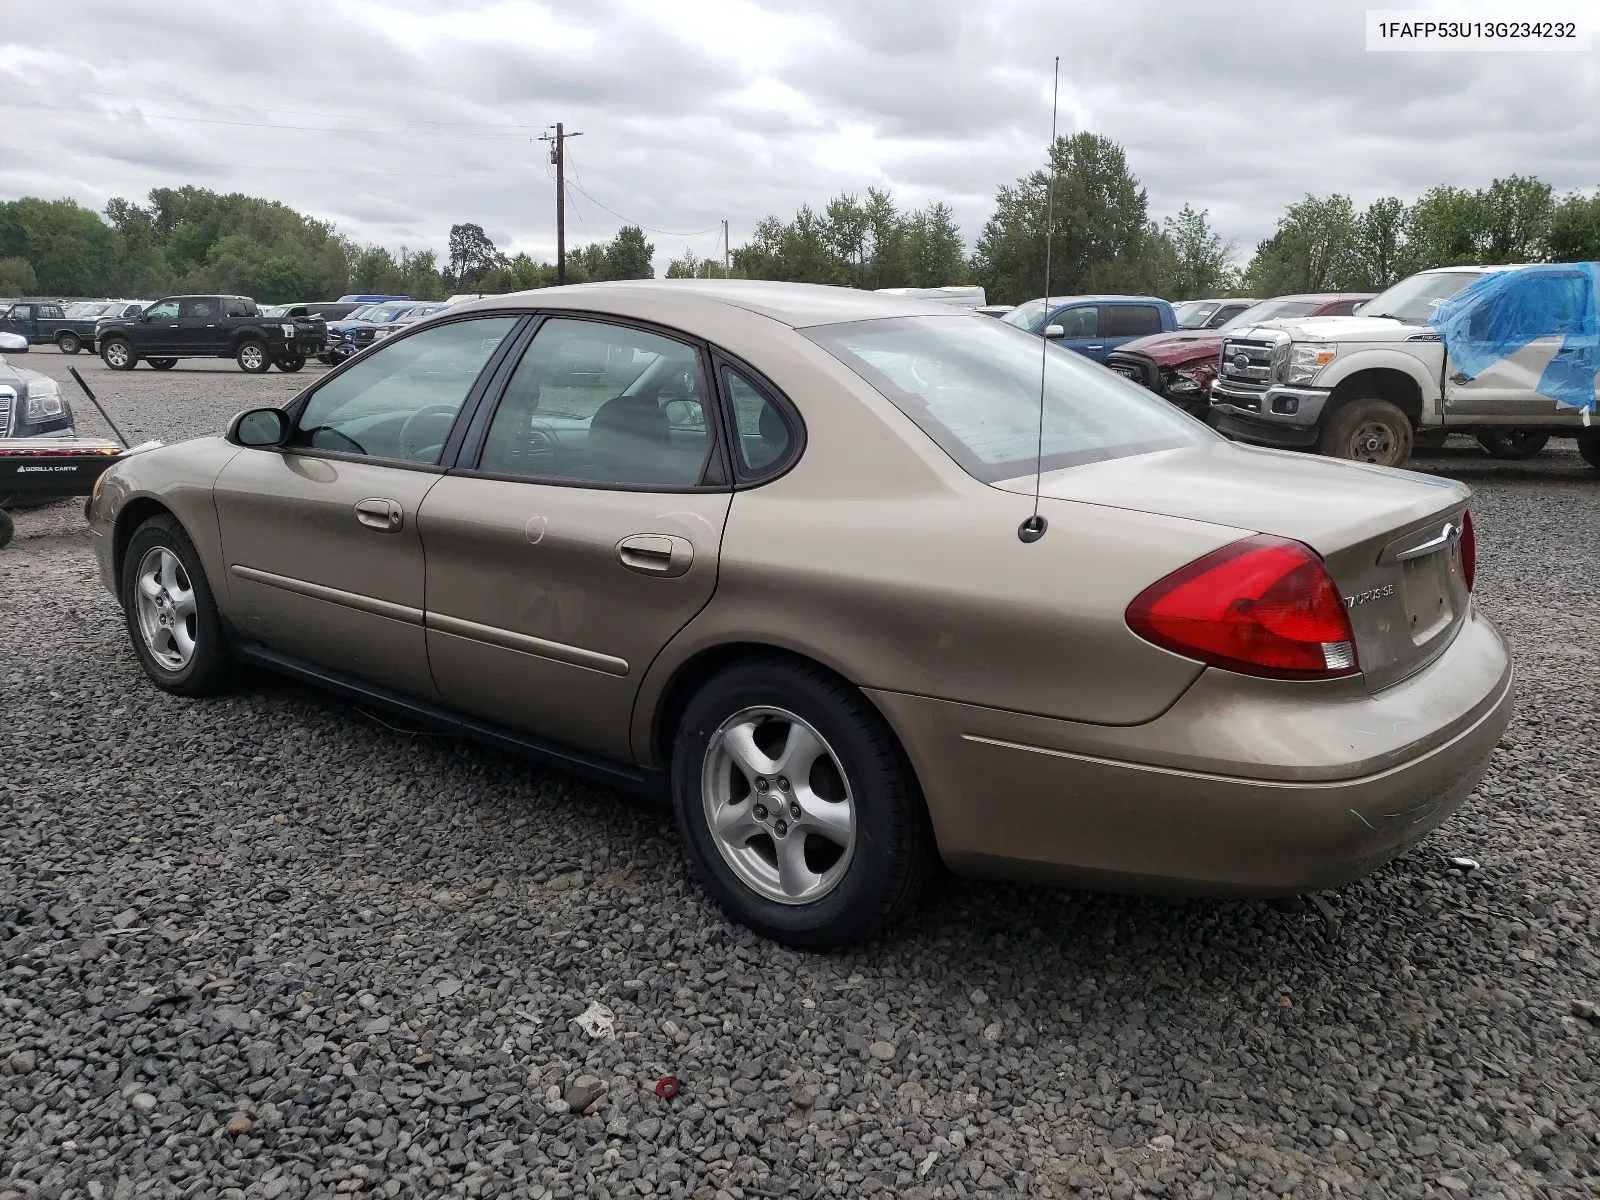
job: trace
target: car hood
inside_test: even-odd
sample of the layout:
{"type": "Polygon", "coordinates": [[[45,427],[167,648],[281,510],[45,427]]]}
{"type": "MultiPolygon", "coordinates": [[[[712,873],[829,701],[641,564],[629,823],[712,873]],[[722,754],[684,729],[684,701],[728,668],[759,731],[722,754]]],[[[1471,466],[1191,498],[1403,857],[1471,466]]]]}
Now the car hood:
{"type": "Polygon", "coordinates": [[[1150,335],[1124,344],[1112,353],[1132,353],[1141,355],[1164,367],[1219,355],[1223,334],[1217,330],[1188,330],[1150,335]]]}
{"type": "Polygon", "coordinates": [[[1322,316],[1268,321],[1249,327],[1230,330],[1226,336],[1231,339],[1271,338],[1276,332],[1288,332],[1292,341],[1319,341],[1361,343],[1404,342],[1418,334],[1428,332],[1428,326],[1408,324],[1392,318],[1374,318],[1355,316],[1322,316]]]}
{"type": "MultiPolygon", "coordinates": [[[[1183,518],[1299,540],[1326,555],[1463,504],[1471,492],[1462,484],[1433,476],[1233,443],[1219,438],[1196,445],[1066,468],[1045,474],[1041,482],[1041,496],[1183,518]]],[[[1007,490],[1031,491],[1032,476],[1005,482],[1007,490]]]]}

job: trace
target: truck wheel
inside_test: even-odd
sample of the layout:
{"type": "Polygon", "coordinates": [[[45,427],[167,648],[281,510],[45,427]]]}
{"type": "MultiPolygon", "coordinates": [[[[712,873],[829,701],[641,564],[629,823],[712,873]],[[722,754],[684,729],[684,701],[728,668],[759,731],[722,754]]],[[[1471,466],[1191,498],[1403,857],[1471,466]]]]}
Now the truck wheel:
{"type": "Polygon", "coordinates": [[[152,368],[159,370],[168,370],[174,367],[178,360],[175,358],[152,358],[147,360],[152,368]]]}
{"type": "Polygon", "coordinates": [[[317,360],[322,363],[329,366],[335,365],[338,360],[331,353],[318,353],[317,360]]]}
{"type": "Polygon", "coordinates": [[[1323,454],[1347,460],[1391,467],[1401,466],[1410,456],[1413,445],[1413,431],[1410,421],[1401,410],[1389,402],[1369,397],[1355,397],[1339,408],[1324,428],[1318,442],[1318,451],[1323,454]]]}
{"type": "Polygon", "coordinates": [[[238,669],[225,641],[221,618],[195,548],[180,524],[168,514],[151,517],[134,532],[125,553],[119,589],[127,630],[135,652],[148,677],[163,690],[185,696],[210,695],[227,689],[238,669]]]}
{"type": "Polygon", "coordinates": [[[14,521],[6,510],[0,509],[0,548],[4,548],[12,539],[14,532],[14,521]]]}
{"type": "Polygon", "coordinates": [[[291,373],[300,371],[306,365],[306,356],[302,354],[287,356],[277,359],[276,364],[281,371],[291,373]]]}
{"type": "Polygon", "coordinates": [[[1491,457],[1504,460],[1522,460],[1531,458],[1543,450],[1549,439],[1549,435],[1542,431],[1519,428],[1509,428],[1501,430],[1486,430],[1476,434],[1476,440],[1491,457]]]}
{"type": "Polygon", "coordinates": [[[1591,429],[1580,432],[1576,439],[1579,452],[1585,461],[1596,470],[1600,470],[1600,429],[1591,429]]]}
{"type": "Polygon", "coordinates": [[[247,340],[238,347],[235,358],[238,366],[247,373],[264,373],[270,369],[271,361],[266,347],[262,342],[255,340],[247,340]]]}
{"type": "Polygon", "coordinates": [[[125,339],[119,337],[107,339],[102,345],[101,356],[106,365],[113,370],[132,370],[137,362],[137,356],[131,344],[125,339]]]}
{"type": "Polygon", "coordinates": [[[77,334],[70,332],[63,332],[57,338],[58,349],[64,354],[75,355],[82,350],[82,342],[77,334]]]}

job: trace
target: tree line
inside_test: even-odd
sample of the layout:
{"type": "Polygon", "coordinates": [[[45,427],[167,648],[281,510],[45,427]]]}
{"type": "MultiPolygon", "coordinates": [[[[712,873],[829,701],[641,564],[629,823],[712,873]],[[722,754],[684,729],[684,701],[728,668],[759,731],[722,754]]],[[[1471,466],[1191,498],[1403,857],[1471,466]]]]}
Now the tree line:
{"type": "MultiPolygon", "coordinates": [[[[1560,195],[1539,179],[1512,175],[1478,189],[1437,186],[1409,203],[1387,196],[1358,209],[1348,195],[1307,196],[1290,205],[1246,261],[1215,230],[1208,211],[1187,205],[1157,221],[1120,145],[1097,134],[1059,137],[1042,166],[997,190],[995,206],[968,255],[952,210],[940,203],[905,209],[885,190],[839,195],[819,208],[803,204],[790,220],[768,215],[730,256],[733,276],[871,288],[981,283],[993,303],[1017,303],[1043,294],[1047,223],[1051,230],[1050,290],[1054,293],[1135,292],[1180,299],[1229,294],[1268,296],[1301,291],[1378,290],[1419,269],[1454,264],[1600,260],[1600,195],[1560,195]]],[[[392,293],[433,300],[455,292],[506,292],[554,285],[557,267],[523,253],[508,258],[477,223],[453,224],[445,263],[432,251],[358,244],[324,222],[278,202],[186,186],[153,189],[144,205],[114,198],[101,215],[70,200],[23,199],[0,204],[0,295],[44,294],[149,297],[181,291],[238,293],[273,302],[361,293],[392,293]]],[[[567,253],[568,282],[652,277],[655,248],[638,226],[625,226],[613,239],[577,247],[567,253]]],[[[725,262],[686,251],[667,266],[668,278],[721,277],[725,262]]]]}

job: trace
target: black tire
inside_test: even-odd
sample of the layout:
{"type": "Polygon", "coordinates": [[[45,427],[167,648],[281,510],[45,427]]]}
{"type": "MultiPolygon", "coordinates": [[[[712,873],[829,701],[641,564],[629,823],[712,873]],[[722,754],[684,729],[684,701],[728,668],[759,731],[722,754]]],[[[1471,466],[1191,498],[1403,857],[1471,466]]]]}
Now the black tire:
{"type": "Polygon", "coordinates": [[[221,617],[195,548],[180,524],[168,514],[148,518],[134,533],[124,553],[119,589],[128,636],[144,671],[160,689],[183,696],[210,696],[228,689],[235,680],[238,669],[225,641],[221,617]],[[194,646],[186,661],[176,666],[162,662],[143,632],[137,594],[142,567],[148,567],[147,557],[164,550],[175,556],[181,569],[178,579],[186,583],[193,596],[193,617],[184,624],[194,646]]]}
{"type": "Polygon", "coordinates": [[[294,373],[303,369],[307,360],[305,355],[301,354],[293,356],[288,356],[276,360],[276,364],[281,371],[288,373],[294,373]]]}
{"type": "Polygon", "coordinates": [[[762,935],[796,947],[821,950],[856,940],[909,912],[935,866],[936,855],[932,831],[914,775],[884,719],[856,689],[814,665],[776,655],[742,660],[710,679],[690,701],[676,732],[671,767],[675,812],[688,859],[707,890],[729,915],[762,935]],[[704,776],[715,730],[738,713],[754,708],[782,709],[806,722],[821,736],[836,762],[854,808],[853,848],[832,888],[813,902],[793,904],[767,898],[740,878],[718,847],[704,806],[704,776]]]}
{"type": "Polygon", "coordinates": [[[102,359],[108,367],[114,370],[133,370],[138,361],[138,356],[131,343],[126,338],[114,337],[106,339],[102,344],[100,352],[102,359]]]}
{"type": "Polygon", "coordinates": [[[237,347],[235,356],[237,365],[245,372],[256,374],[265,373],[270,369],[272,362],[266,345],[259,340],[251,338],[243,342],[237,347]]]}
{"type": "Polygon", "coordinates": [[[4,548],[12,539],[14,535],[14,522],[9,513],[0,508],[0,548],[4,548]]]}
{"type": "Polygon", "coordinates": [[[1481,447],[1493,458],[1504,460],[1523,460],[1531,458],[1541,452],[1549,441],[1549,434],[1542,431],[1512,427],[1512,428],[1479,431],[1475,436],[1481,447]]]}
{"type": "Polygon", "coordinates": [[[1342,459],[1392,467],[1400,466],[1411,456],[1414,440],[1412,424],[1399,408],[1389,402],[1370,397],[1354,397],[1339,407],[1323,427],[1317,446],[1319,453],[1342,459]]]}
{"type": "Polygon", "coordinates": [[[147,360],[152,368],[159,370],[169,370],[176,366],[177,358],[151,358],[147,360]]]}
{"type": "Polygon", "coordinates": [[[316,356],[318,361],[326,365],[331,366],[336,364],[338,360],[332,354],[324,353],[320,353],[316,356]]]}
{"type": "Polygon", "coordinates": [[[1596,470],[1600,470],[1600,429],[1591,429],[1580,432],[1575,439],[1580,454],[1587,463],[1596,470]]]}
{"type": "Polygon", "coordinates": [[[56,340],[57,347],[63,354],[76,355],[81,351],[83,346],[82,339],[76,334],[70,331],[61,333],[56,340]]]}

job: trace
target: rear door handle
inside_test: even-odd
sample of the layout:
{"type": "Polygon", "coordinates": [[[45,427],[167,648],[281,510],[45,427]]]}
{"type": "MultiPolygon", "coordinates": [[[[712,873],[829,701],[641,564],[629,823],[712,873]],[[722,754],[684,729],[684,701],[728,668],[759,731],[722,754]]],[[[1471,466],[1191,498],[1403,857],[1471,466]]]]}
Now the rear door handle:
{"type": "Polygon", "coordinates": [[[666,577],[679,577],[689,570],[693,560],[693,545],[686,539],[675,535],[641,534],[625,538],[618,542],[616,548],[617,557],[623,566],[638,573],[666,577]]]}
{"type": "Polygon", "coordinates": [[[401,530],[403,523],[403,509],[397,502],[384,498],[368,498],[357,502],[354,507],[357,520],[364,525],[379,531],[393,533],[401,530]]]}

